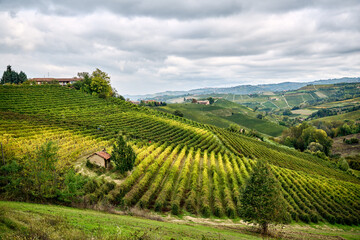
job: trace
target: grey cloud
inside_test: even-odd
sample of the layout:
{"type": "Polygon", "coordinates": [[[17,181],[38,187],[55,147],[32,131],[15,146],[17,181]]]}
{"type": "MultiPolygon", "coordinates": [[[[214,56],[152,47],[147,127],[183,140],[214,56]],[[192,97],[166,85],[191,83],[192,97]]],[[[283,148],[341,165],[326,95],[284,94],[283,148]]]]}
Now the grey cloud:
{"type": "Polygon", "coordinates": [[[96,0],[80,1],[67,0],[57,1],[38,1],[34,0],[14,1],[8,1],[4,0],[0,2],[3,9],[13,10],[19,10],[33,8],[45,13],[64,15],[73,15],[84,14],[98,10],[106,10],[118,14],[129,16],[148,16],[166,18],[199,18],[215,16],[221,16],[238,13],[241,9],[241,2],[235,0],[213,1],[201,0],[197,1],[189,0],[178,1],[158,0],[149,1],[135,0],[124,0],[120,1],[112,0],[104,0],[100,2],[96,0]]]}
{"type": "Polygon", "coordinates": [[[67,0],[58,1],[52,0],[48,1],[44,0],[25,0],[21,1],[1,0],[0,7],[9,11],[15,11],[32,8],[40,11],[45,14],[72,15],[85,14],[99,10],[105,10],[125,16],[147,16],[161,18],[191,19],[212,17],[227,16],[244,12],[267,12],[278,13],[292,11],[307,8],[321,8],[334,9],[346,7],[352,7],[358,4],[358,0],[344,0],[340,1],[336,0],[282,0],[264,1],[242,0],[224,0],[220,1],[198,0],[197,1],[191,0],[174,1],[166,0],[123,0],[119,1],[115,0],[104,0],[100,2],[97,0],[79,0],[81,1],[67,0]]]}
{"type": "Polygon", "coordinates": [[[48,72],[55,77],[75,76],[78,71],[93,71],[97,67],[111,74],[113,84],[121,94],[147,93],[168,90],[179,90],[202,87],[237,85],[243,83],[272,82],[309,80],[358,75],[360,71],[360,31],[359,18],[360,3],[354,1],[261,1],[211,1],[201,2],[189,1],[113,1],[86,1],[38,1],[0,1],[0,67],[5,68],[8,63],[28,73],[29,77],[41,77],[48,72]]]}

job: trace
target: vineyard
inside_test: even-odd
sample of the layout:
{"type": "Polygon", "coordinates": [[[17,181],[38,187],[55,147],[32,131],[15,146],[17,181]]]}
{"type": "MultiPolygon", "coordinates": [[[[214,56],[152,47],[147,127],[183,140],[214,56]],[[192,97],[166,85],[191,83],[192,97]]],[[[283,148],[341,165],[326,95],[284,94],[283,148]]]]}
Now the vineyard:
{"type": "Polygon", "coordinates": [[[280,183],[288,206],[289,217],[295,221],[312,222],[324,221],[349,225],[360,223],[360,187],[358,179],[340,170],[330,162],[287,148],[265,142],[209,125],[202,124],[165,113],[137,106],[115,98],[106,100],[97,98],[66,87],[44,85],[40,86],[0,86],[0,140],[4,145],[7,154],[12,154],[20,157],[43,142],[50,140],[55,141],[59,144],[62,167],[69,166],[81,157],[105,147],[109,147],[119,133],[127,136],[137,155],[134,170],[114,190],[116,194],[112,201],[125,206],[137,206],[161,212],[170,212],[175,215],[189,213],[207,217],[211,216],[237,218],[240,210],[240,192],[251,172],[256,160],[260,158],[267,159],[272,165],[273,170],[280,183]]]}

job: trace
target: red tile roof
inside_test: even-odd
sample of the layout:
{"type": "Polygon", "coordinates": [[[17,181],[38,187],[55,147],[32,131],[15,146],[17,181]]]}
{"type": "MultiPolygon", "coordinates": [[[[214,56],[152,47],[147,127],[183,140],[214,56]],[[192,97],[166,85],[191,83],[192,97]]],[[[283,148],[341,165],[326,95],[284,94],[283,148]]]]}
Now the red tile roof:
{"type": "Polygon", "coordinates": [[[102,151],[98,152],[95,153],[95,154],[105,159],[106,160],[110,159],[111,155],[109,153],[102,151]]]}

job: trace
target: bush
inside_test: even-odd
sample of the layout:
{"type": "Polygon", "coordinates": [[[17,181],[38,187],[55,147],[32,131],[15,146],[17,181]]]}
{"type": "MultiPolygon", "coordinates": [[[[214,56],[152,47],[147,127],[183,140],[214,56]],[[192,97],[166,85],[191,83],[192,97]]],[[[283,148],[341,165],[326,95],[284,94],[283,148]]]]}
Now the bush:
{"type": "Polygon", "coordinates": [[[175,110],[174,113],[175,116],[183,117],[184,115],[181,111],[177,110],[175,110]]]}
{"type": "Polygon", "coordinates": [[[344,137],[343,141],[344,143],[349,144],[355,144],[359,143],[359,139],[358,139],[354,137],[354,138],[349,139],[345,139],[344,137]]]}
{"type": "Polygon", "coordinates": [[[338,165],[339,169],[344,170],[342,171],[347,171],[349,169],[349,165],[347,161],[345,159],[341,159],[340,161],[339,159],[338,165]]]}
{"type": "Polygon", "coordinates": [[[84,185],[84,190],[85,194],[90,193],[92,193],[96,191],[96,190],[99,186],[96,180],[94,179],[93,179],[89,181],[84,185]]]}
{"type": "Polygon", "coordinates": [[[348,163],[350,168],[356,170],[360,170],[360,154],[353,156],[347,156],[346,159],[348,163]]]}

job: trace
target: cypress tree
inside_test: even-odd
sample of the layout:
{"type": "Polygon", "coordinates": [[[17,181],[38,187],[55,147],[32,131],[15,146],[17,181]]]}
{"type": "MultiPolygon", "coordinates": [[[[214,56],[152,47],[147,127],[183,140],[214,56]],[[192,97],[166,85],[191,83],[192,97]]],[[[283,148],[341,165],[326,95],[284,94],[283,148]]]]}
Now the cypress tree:
{"type": "Polygon", "coordinates": [[[115,164],[117,169],[122,173],[133,169],[131,168],[133,168],[136,156],[131,147],[125,142],[124,138],[120,135],[117,140],[113,145],[113,149],[112,152],[111,157],[115,164]]]}
{"type": "Polygon", "coordinates": [[[272,173],[269,164],[263,160],[258,160],[258,161],[242,193],[241,203],[242,205],[241,216],[245,221],[257,223],[260,226],[262,234],[268,235],[268,225],[271,223],[285,223],[288,218],[288,214],[286,208],[286,204],[281,191],[279,183],[272,173]]]}
{"type": "Polygon", "coordinates": [[[23,82],[27,81],[27,75],[22,71],[21,70],[18,76],[19,83],[23,83],[23,82]]]}

